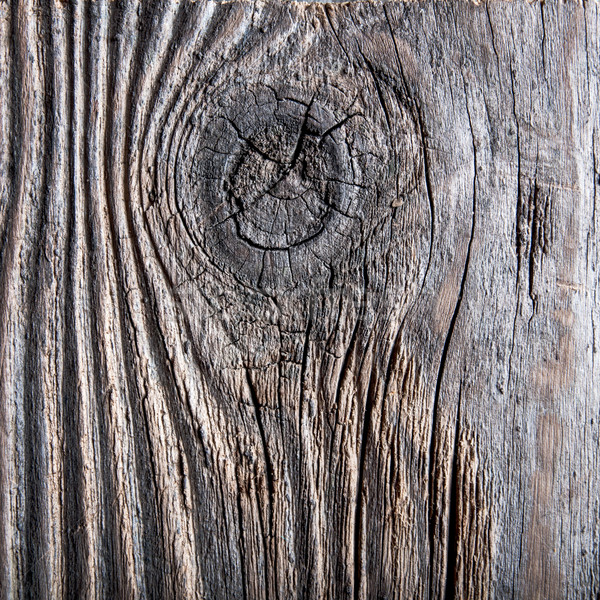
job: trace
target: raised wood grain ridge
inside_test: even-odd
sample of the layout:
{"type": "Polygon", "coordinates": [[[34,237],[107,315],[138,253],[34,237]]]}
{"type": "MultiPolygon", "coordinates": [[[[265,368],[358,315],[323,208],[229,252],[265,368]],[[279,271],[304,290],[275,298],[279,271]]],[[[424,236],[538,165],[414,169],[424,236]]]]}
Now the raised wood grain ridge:
{"type": "Polygon", "coordinates": [[[0,589],[1,598],[409,599],[600,598],[600,382],[599,225],[600,153],[598,96],[600,61],[598,4],[502,2],[363,3],[28,1],[0,2],[0,589]]]}

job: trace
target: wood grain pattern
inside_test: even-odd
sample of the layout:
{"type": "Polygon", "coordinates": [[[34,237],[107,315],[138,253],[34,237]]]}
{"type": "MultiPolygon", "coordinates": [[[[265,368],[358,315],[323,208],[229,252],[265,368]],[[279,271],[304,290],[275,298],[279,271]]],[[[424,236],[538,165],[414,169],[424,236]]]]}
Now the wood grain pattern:
{"type": "Polygon", "coordinates": [[[595,2],[355,3],[48,1],[0,2],[0,595],[4,598],[312,598],[353,599],[598,598],[600,593],[600,390],[599,215],[599,7],[595,2]]]}

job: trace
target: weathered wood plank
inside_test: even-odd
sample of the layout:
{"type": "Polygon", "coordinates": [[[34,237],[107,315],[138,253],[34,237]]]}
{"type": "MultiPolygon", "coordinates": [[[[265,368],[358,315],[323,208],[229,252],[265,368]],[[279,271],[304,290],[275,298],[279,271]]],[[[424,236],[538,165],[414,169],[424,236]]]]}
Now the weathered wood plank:
{"type": "Polygon", "coordinates": [[[0,4],[0,588],[2,597],[179,598],[597,598],[600,592],[599,370],[598,191],[600,187],[598,5],[555,2],[424,3],[126,2],[15,2],[0,4]]]}

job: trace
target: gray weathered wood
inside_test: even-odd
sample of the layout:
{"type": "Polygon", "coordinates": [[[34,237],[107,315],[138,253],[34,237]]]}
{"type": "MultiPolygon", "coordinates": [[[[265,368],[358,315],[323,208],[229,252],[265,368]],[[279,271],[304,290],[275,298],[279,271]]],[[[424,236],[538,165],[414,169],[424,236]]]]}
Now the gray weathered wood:
{"type": "Polygon", "coordinates": [[[0,2],[0,596],[8,598],[452,598],[597,599],[600,594],[600,386],[599,221],[600,157],[598,4],[563,2],[294,3],[270,2],[13,2],[0,2]]]}

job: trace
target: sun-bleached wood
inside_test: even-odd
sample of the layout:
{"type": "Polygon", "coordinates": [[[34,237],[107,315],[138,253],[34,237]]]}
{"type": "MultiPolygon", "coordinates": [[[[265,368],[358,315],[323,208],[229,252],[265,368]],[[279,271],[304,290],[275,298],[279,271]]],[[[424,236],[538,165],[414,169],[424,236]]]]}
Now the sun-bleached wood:
{"type": "Polygon", "coordinates": [[[0,596],[4,598],[408,599],[450,598],[597,599],[600,592],[600,386],[599,221],[600,157],[598,4],[593,2],[353,2],[349,3],[38,1],[0,2],[0,596]]]}

